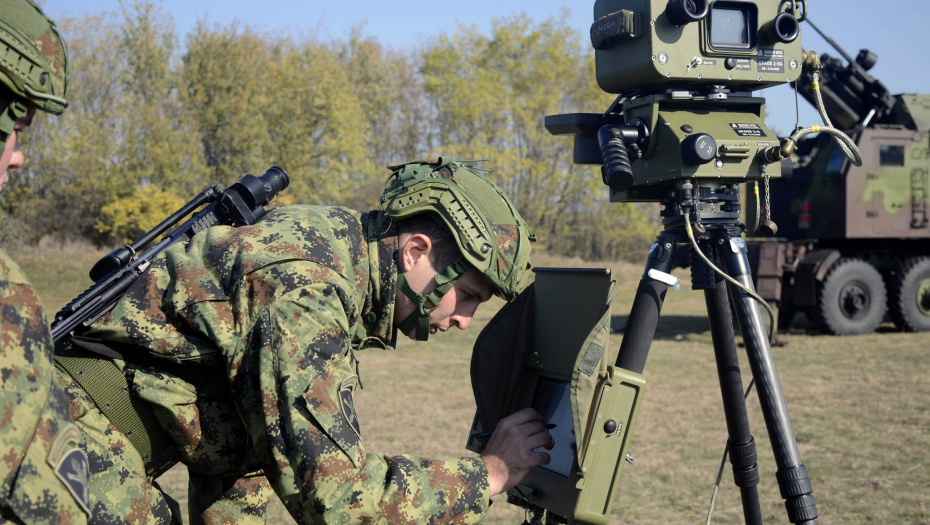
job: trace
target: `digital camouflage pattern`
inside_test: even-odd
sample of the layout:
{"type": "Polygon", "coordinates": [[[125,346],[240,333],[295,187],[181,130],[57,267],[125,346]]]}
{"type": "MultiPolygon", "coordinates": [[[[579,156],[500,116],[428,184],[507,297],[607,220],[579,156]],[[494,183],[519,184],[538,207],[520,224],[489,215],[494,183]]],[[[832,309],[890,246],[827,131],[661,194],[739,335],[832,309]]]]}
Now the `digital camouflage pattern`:
{"type": "Polygon", "coordinates": [[[70,75],[67,50],[54,22],[45,16],[32,0],[0,0],[0,84],[19,98],[27,100],[41,110],[60,115],[67,106],[66,97],[70,82],[70,75]]]}
{"type": "Polygon", "coordinates": [[[57,382],[59,387],[66,392],[70,408],[70,416],[80,430],[81,447],[87,453],[89,483],[88,504],[91,514],[91,523],[112,524],[132,523],[162,525],[181,522],[180,510],[177,503],[163,493],[155,482],[146,479],[144,462],[125,436],[99,411],[94,403],[66,372],[59,369],[57,382]]]}
{"type": "Polygon", "coordinates": [[[68,400],[54,382],[55,372],[52,357],[51,335],[38,297],[21,268],[0,250],[0,482],[0,517],[19,523],[71,524],[87,522],[87,458],[80,445],[80,432],[71,422],[68,410],[68,400]]]}
{"type": "MultiPolygon", "coordinates": [[[[131,391],[152,405],[161,424],[171,436],[192,475],[190,498],[204,522],[261,521],[270,486],[300,523],[473,523],[481,519],[489,503],[488,473],[481,459],[474,457],[435,460],[409,455],[391,457],[365,452],[353,400],[358,384],[354,351],[365,347],[393,348],[396,332],[393,322],[396,281],[396,229],[381,211],[364,214],[340,208],[293,206],[273,209],[258,225],[237,228],[213,227],[195,236],[189,244],[172,246],[87,335],[163,359],[164,365],[135,371],[131,391]],[[262,469],[268,484],[253,474],[262,469]]],[[[96,437],[107,427],[111,449],[120,448],[133,473],[142,472],[139,458],[127,452],[128,442],[104,423],[98,409],[90,409],[76,422],[96,437]]],[[[115,515],[129,511],[115,500],[110,508],[115,515]]],[[[91,474],[92,491],[98,485],[91,474]]]]}
{"type": "Polygon", "coordinates": [[[189,501],[191,525],[234,523],[238,525],[264,525],[266,521],[266,507],[268,502],[274,495],[274,491],[266,477],[260,472],[238,477],[225,477],[205,476],[190,471],[190,497],[189,501]]]}

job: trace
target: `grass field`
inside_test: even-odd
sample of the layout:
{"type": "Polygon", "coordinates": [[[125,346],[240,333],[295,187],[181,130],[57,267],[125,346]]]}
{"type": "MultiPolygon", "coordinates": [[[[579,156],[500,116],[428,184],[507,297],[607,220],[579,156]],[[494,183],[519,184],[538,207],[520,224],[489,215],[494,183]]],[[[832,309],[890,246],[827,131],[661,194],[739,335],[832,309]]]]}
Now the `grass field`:
{"type": "MultiPolygon", "coordinates": [[[[803,461],[809,467],[822,525],[867,523],[930,524],[930,334],[900,334],[888,323],[876,334],[853,337],[829,337],[802,323],[781,338],[788,344],[773,349],[803,461]]],[[[686,272],[678,272],[684,283],[680,292],[669,292],[646,370],[647,386],[633,441],[634,465],[626,465],[611,523],[660,524],[703,523],[727,435],[702,293],[690,291],[686,272]]],[[[394,352],[371,350],[359,353],[364,390],[356,397],[366,449],[390,454],[415,453],[433,458],[468,454],[463,448],[475,408],[469,382],[469,358],[473,341],[501,303],[493,302],[482,309],[468,331],[443,334],[427,345],[405,342],[394,352]]],[[[13,255],[35,282],[50,316],[87,285],[86,271],[100,254],[72,248],[61,253],[46,248],[13,255]]],[[[750,421],[758,448],[762,481],[759,488],[766,523],[788,523],[774,477],[775,467],[756,395],[748,400],[750,421]]],[[[608,264],[621,286],[613,310],[614,329],[622,331],[641,269],[631,264],[608,264]]],[[[714,514],[714,524],[742,523],[739,494],[727,467],[714,514]]],[[[186,509],[186,471],[178,465],[158,481],[186,509]]],[[[497,497],[486,523],[521,524],[523,514],[497,497]]],[[[269,509],[269,523],[292,522],[276,500],[269,509]]],[[[583,265],[580,261],[541,258],[535,263],[545,266],[583,265]]],[[[615,353],[623,334],[612,335],[611,347],[615,353]]],[[[742,376],[748,381],[749,371],[744,359],[742,376]]]]}

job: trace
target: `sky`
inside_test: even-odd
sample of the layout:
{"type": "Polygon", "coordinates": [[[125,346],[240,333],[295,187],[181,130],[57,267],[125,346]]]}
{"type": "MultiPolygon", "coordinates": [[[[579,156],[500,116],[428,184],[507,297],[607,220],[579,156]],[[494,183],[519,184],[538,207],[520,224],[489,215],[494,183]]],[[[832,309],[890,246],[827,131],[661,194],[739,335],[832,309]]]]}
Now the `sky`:
{"type": "MultiPolygon", "coordinates": [[[[483,32],[489,32],[492,19],[523,12],[536,22],[552,17],[562,18],[580,34],[587,35],[593,19],[593,2],[558,0],[471,0],[465,1],[433,0],[355,0],[351,2],[308,0],[155,0],[156,5],[171,15],[181,39],[200,20],[223,24],[238,20],[260,30],[299,36],[314,36],[323,40],[344,38],[351,29],[364,25],[364,33],[391,47],[402,48],[424,44],[439,34],[454,31],[458,24],[473,25],[483,32]]],[[[870,71],[893,93],[916,92],[930,93],[930,3],[926,0],[809,0],[810,18],[853,57],[864,47],[879,56],[878,64],[870,71]]],[[[761,91],[767,100],[768,125],[783,134],[792,130],[796,122],[794,92],[787,85],[761,91]]],[[[53,18],[98,14],[120,10],[120,0],[39,0],[47,14],[53,18]]],[[[840,57],[812,28],[802,24],[802,44],[805,49],[840,57]]],[[[801,125],[821,123],[815,110],[801,98],[801,125]]]]}

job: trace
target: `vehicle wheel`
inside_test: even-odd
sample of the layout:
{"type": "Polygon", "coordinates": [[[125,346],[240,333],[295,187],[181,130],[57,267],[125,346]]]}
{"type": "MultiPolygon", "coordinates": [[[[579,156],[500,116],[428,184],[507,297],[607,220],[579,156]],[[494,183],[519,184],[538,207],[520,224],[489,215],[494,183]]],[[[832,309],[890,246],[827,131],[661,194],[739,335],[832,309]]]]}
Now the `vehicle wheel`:
{"type": "Polygon", "coordinates": [[[891,280],[889,292],[889,306],[892,319],[897,327],[903,331],[912,332],[930,331],[930,257],[916,257],[907,260],[903,263],[891,280]]]}
{"type": "Polygon", "coordinates": [[[873,332],[882,322],[886,307],[886,290],[881,274],[868,262],[854,258],[842,258],[835,262],[826,275],[823,282],[818,285],[818,305],[812,309],[815,323],[826,332],[837,335],[848,335],[867,334],[873,332]]]}

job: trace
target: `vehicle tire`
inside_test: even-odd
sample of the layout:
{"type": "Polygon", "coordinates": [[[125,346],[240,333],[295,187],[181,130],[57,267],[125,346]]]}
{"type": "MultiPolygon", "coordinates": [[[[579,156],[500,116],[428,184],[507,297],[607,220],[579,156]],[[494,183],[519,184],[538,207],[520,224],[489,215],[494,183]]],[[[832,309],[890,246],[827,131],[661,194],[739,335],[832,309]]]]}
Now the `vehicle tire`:
{"type": "Polygon", "coordinates": [[[930,257],[914,257],[903,262],[901,266],[891,280],[889,288],[889,306],[891,317],[895,325],[900,329],[907,332],[915,332],[930,331],[930,257]]]}
{"type": "Polygon", "coordinates": [[[841,258],[833,264],[818,287],[817,305],[811,309],[813,320],[822,330],[835,335],[855,335],[871,333],[882,323],[886,308],[886,289],[881,274],[868,262],[854,258],[841,258]]]}

